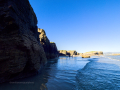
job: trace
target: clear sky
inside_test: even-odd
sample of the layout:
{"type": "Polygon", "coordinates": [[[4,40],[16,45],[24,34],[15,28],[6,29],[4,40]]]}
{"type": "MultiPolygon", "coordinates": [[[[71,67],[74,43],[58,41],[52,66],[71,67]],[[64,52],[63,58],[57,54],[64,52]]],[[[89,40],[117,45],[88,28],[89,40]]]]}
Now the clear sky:
{"type": "Polygon", "coordinates": [[[51,42],[55,42],[58,48],[58,50],[75,50],[79,52],[95,51],[112,52],[120,52],[120,0],[29,0],[31,5],[33,8],[36,14],[38,21],[38,27],[43,29],[45,30],[48,37],[51,42]]]}

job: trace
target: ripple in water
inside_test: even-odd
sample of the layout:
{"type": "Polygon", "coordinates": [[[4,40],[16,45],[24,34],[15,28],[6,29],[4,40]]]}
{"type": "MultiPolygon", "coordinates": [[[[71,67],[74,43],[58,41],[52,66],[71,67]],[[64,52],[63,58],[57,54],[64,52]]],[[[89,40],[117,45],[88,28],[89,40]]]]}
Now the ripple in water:
{"type": "Polygon", "coordinates": [[[93,60],[93,61],[87,64],[86,65],[83,69],[78,71],[76,78],[77,83],[76,87],[78,88],[75,90],[120,90],[120,68],[116,65],[115,64],[101,63],[93,60]]]}
{"type": "Polygon", "coordinates": [[[117,61],[109,59],[102,57],[94,57],[90,59],[78,57],[60,57],[58,60],[56,59],[49,60],[48,64],[44,67],[42,71],[38,75],[19,80],[16,80],[16,82],[35,82],[31,84],[15,84],[6,83],[0,84],[0,90],[39,90],[120,90],[120,69],[119,64],[120,66],[120,61],[117,61]]]}

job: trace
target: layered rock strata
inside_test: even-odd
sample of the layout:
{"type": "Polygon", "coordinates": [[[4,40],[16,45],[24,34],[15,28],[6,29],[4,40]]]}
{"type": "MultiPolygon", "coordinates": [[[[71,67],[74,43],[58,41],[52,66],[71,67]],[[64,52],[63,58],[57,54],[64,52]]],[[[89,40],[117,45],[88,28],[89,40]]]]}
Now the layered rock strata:
{"type": "Polygon", "coordinates": [[[39,35],[40,41],[40,42],[42,45],[44,49],[47,59],[50,59],[58,57],[59,55],[56,45],[54,42],[50,42],[50,41],[46,35],[45,31],[43,30],[45,29],[42,29],[38,28],[39,35]]]}
{"type": "Polygon", "coordinates": [[[37,19],[35,14],[28,0],[0,0],[0,83],[3,82],[25,77],[35,74],[47,61],[43,48],[39,41],[39,35],[37,31],[37,19]]]}

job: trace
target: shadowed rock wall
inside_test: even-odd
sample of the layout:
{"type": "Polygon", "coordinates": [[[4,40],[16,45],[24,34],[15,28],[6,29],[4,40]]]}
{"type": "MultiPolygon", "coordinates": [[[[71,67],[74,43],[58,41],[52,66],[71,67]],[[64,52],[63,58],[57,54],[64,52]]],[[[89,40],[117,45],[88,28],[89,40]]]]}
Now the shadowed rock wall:
{"type": "Polygon", "coordinates": [[[51,59],[54,58],[58,57],[59,55],[56,44],[54,42],[50,42],[50,48],[51,46],[50,51],[50,57],[51,59]]]}
{"type": "Polygon", "coordinates": [[[47,61],[43,48],[39,41],[39,35],[37,31],[37,19],[35,14],[31,6],[30,5],[28,0],[0,0],[0,82],[3,82],[19,78],[21,78],[29,76],[35,74],[47,61]]]}
{"type": "Polygon", "coordinates": [[[47,59],[50,59],[58,57],[59,55],[56,45],[54,42],[50,42],[47,36],[46,35],[45,31],[43,30],[45,29],[42,29],[38,28],[39,35],[40,41],[40,42],[42,45],[44,49],[47,59]]]}

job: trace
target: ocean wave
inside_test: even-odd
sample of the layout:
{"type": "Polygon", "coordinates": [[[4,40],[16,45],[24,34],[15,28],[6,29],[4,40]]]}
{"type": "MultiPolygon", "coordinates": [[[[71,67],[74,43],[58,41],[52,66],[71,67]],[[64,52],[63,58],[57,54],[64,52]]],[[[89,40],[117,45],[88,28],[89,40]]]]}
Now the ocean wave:
{"type": "Polygon", "coordinates": [[[106,58],[113,60],[120,61],[120,56],[115,56],[111,55],[107,56],[103,55],[104,56],[100,56],[106,58]],[[111,57],[112,56],[114,57],[111,57]]]}

